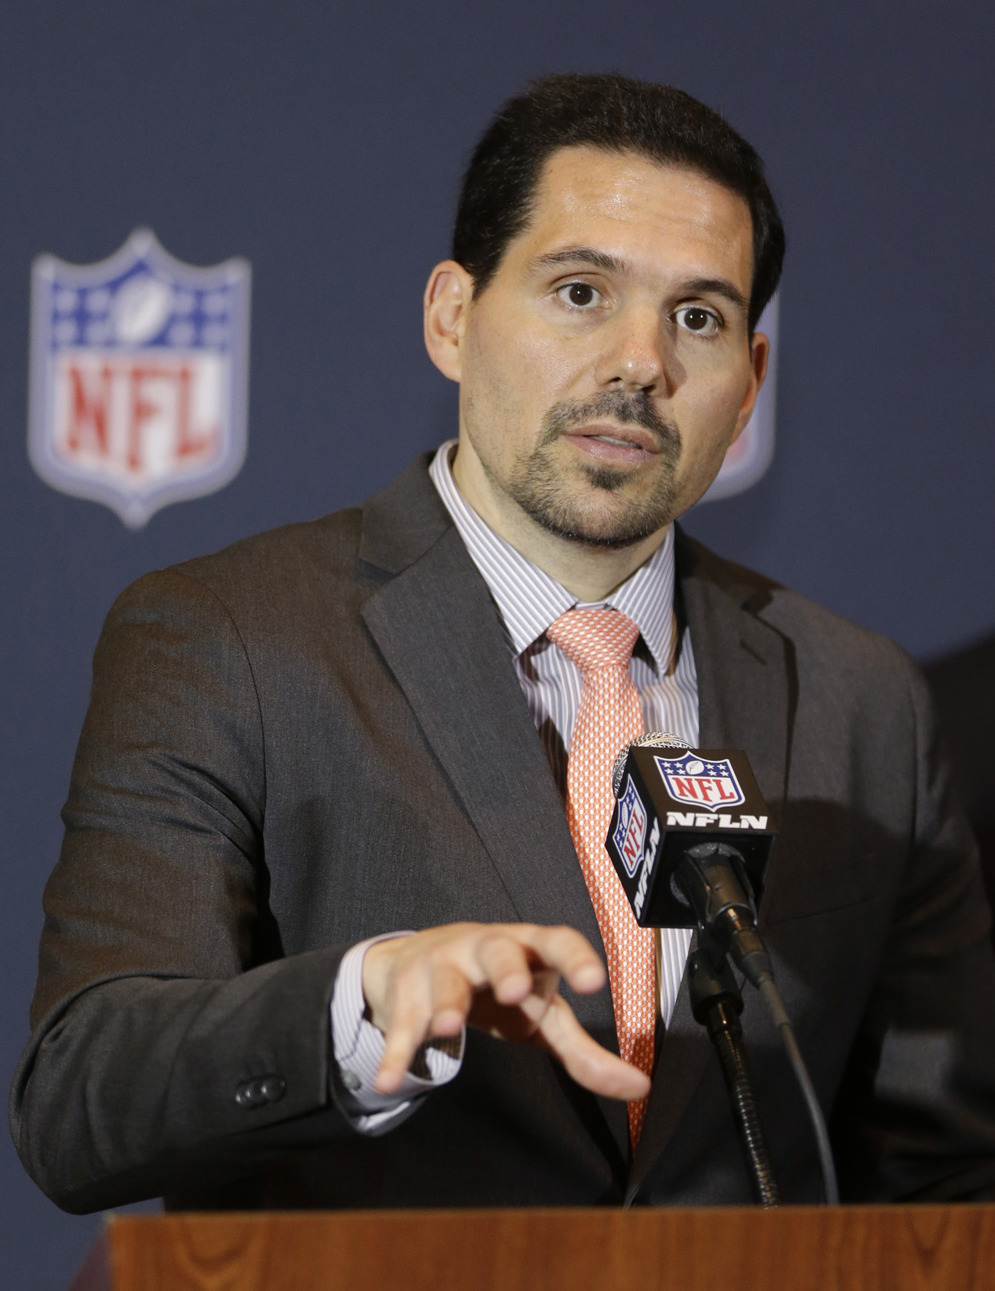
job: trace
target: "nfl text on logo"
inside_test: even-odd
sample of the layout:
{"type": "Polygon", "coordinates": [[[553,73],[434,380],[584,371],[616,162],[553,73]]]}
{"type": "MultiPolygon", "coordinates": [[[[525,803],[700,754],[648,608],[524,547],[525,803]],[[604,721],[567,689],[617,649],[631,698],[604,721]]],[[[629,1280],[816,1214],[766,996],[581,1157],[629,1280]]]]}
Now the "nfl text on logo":
{"type": "Polygon", "coordinates": [[[231,481],[245,462],[247,425],[250,268],[245,260],[231,259],[210,267],[189,266],[167,254],[150,230],[136,230],[118,252],[99,264],[73,265],[46,254],[33,264],[29,446],[31,464],[44,481],[64,493],[105,503],[131,528],[140,528],[163,505],[212,493],[231,481]]]}
{"type": "Polygon", "coordinates": [[[720,809],[728,810],[745,802],[745,796],[730,761],[726,759],[702,760],[695,751],[689,750],[679,758],[666,758],[658,756],[654,759],[664,779],[668,792],[676,801],[693,805],[701,810],[714,813],[720,809]]]}

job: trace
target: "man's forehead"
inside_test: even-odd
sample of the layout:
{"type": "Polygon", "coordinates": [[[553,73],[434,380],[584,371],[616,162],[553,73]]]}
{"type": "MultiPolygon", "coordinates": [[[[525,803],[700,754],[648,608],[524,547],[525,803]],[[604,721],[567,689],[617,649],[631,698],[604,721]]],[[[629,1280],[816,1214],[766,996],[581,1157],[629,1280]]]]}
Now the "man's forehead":
{"type": "Polygon", "coordinates": [[[555,207],[580,216],[587,214],[591,205],[609,214],[623,204],[644,197],[647,210],[652,208],[654,196],[665,190],[679,191],[683,202],[708,212],[720,208],[752,223],[749,205],[741,194],[699,168],[681,163],[662,161],[637,150],[612,150],[585,144],[558,148],[547,157],[538,176],[531,205],[532,223],[538,215],[555,207]]]}
{"type": "Polygon", "coordinates": [[[538,180],[526,225],[514,240],[518,251],[538,267],[568,261],[571,246],[592,247],[588,261],[603,253],[606,270],[626,258],[615,249],[645,239],[647,244],[676,245],[724,259],[727,271],[734,262],[741,266],[747,290],[752,272],[752,216],[744,197],[695,168],[662,162],[635,151],[610,151],[583,145],[558,149],[548,157],[538,180]]]}

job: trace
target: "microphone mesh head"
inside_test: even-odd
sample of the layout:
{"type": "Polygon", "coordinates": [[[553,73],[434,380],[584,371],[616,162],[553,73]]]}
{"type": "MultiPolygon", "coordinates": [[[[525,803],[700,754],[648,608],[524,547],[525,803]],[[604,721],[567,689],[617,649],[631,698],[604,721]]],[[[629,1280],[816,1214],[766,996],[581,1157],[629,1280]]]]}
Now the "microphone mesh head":
{"type": "Polygon", "coordinates": [[[613,793],[617,800],[621,797],[622,783],[626,762],[630,749],[637,746],[646,746],[688,749],[688,742],[678,735],[660,731],[643,734],[626,745],[619,751],[614,764],[612,776],[613,793]]]}

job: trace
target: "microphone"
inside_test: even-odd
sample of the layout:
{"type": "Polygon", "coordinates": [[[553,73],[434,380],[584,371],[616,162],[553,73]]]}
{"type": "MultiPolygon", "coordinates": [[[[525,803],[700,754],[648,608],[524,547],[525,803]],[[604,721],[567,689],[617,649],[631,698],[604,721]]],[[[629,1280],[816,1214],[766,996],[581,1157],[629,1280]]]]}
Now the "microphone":
{"type": "Polygon", "coordinates": [[[730,956],[754,987],[759,989],[765,981],[774,978],[769,954],[756,928],[756,911],[751,884],[746,874],[742,858],[737,850],[723,843],[708,842],[694,845],[686,850],[674,874],[674,884],[690,899],[698,926],[714,938],[722,954],[730,956]]]}
{"type": "Polygon", "coordinates": [[[735,1013],[742,1005],[724,962],[728,955],[761,995],[777,1027],[805,1099],[815,1133],[827,1202],[838,1203],[838,1188],[826,1124],[790,1022],[775,983],[770,957],[756,927],[756,911],[776,831],[744,751],[691,749],[680,737],[657,731],[638,737],[618,753],[611,782],[616,800],[605,845],[640,927],[698,927],[700,943],[689,959],[688,972],[694,1015],[707,1026],[719,1053],[758,1200],[766,1206],[779,1203],[758,1118],[735,1013]]]}
{"type": "Polygon", "coordinates": [[[756,904],[762,895],[764,875],[776,831],[770,824],[770,814],[743,751],[690,749],[681,738],[656,731],[640,737],[619,752],[613,772],[614,807],[606,846],[640,927],[703,927],[731,957],[755,986],[770,970],[770,960],[756,932],[756,904]]]}

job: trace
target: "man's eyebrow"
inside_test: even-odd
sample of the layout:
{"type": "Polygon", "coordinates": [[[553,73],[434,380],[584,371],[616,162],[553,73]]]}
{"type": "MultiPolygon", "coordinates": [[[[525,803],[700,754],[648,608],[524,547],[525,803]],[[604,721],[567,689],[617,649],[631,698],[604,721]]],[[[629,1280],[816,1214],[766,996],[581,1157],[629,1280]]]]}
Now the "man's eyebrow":
{"type": "Polygon", "coordinates": [[[584,246],[573,246],[537,257],[532,263],[533,269],[554,268],[563,265],[581,263],[610,273],[621,274],[626,272],[628,267],[625,261],[606,252],[584,246]]]}
{"type": "Polygon", "coordinates": [[[748,311],[749,301],[733,283],[725,279],[717,278],[698,278],[688,280],[681,284],[679,294],[683,296],[687,295],[696,296],[712,294],[721,296],[744,311],[748,311]]]}

